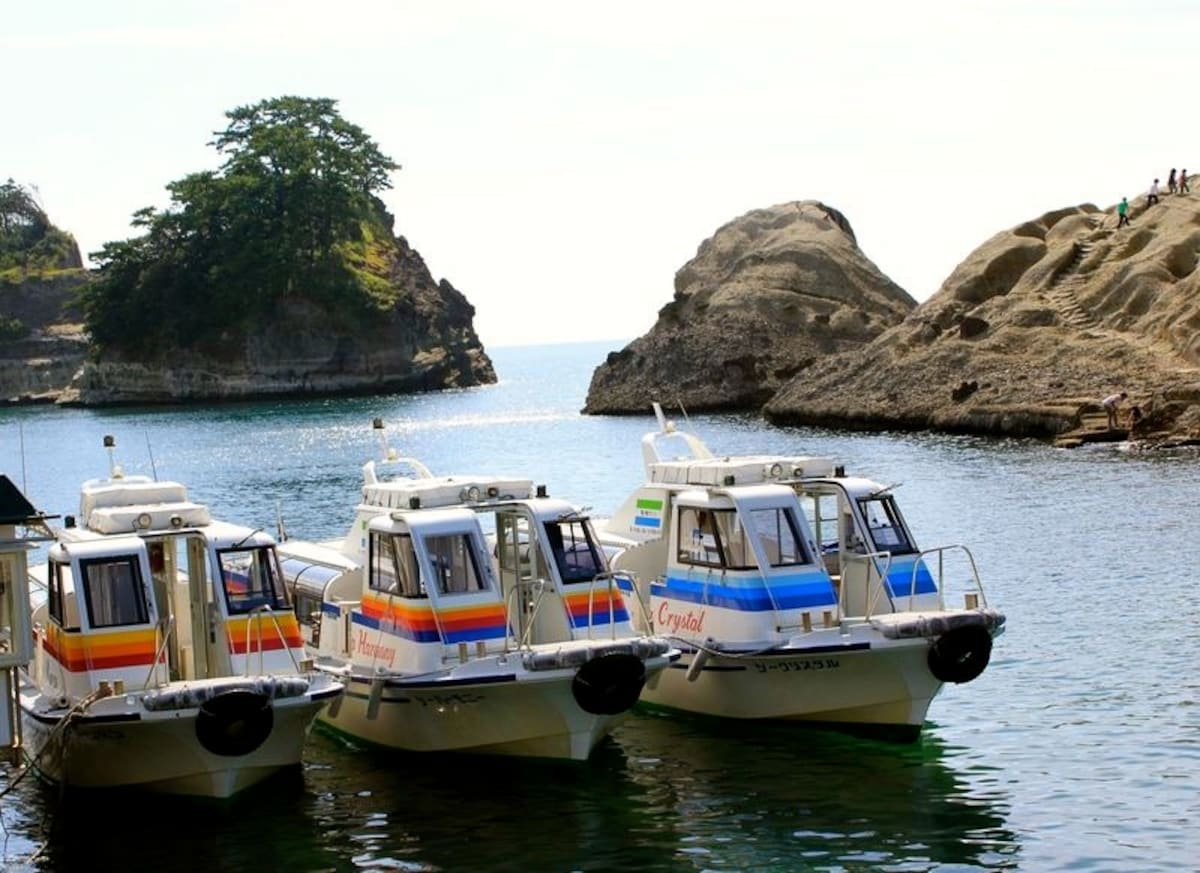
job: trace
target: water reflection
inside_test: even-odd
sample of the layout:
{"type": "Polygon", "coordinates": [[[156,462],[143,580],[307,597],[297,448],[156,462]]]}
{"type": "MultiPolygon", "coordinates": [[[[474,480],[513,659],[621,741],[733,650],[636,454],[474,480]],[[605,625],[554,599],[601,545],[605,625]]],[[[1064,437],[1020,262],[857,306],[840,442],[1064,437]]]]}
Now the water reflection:
{"type": "Polygon", "coordinates": [[[803,866],[883,864],[909,870],[947,864],[995,867],[1015,866],[1018,842],[1006,825],[1007,799],[991,779],[969,780],[952,765],[959,752],[927,733],[918,744],[900,745],[785,725],[743,725],[709,719],[653,714],[631,721],[618,735],[631,779],[649,799],[648,818],[679,832],[673,851],[676,862],[689,861],[697,868],[792,869],[803,866]]]}

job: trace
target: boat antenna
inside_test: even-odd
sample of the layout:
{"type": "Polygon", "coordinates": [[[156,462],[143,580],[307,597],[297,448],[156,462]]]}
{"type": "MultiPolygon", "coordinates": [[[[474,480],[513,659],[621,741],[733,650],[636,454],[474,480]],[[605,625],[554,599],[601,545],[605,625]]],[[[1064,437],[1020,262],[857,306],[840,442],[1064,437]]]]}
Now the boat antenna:
{"type": "Polygon", "coordinates": [[[157,481],[157,474],[155,461],[148,431],[146,429],[145,434],[146,443],[152,470],[152,475],[154,480],[157,481]]]}
{"type": "Polygon", "coordinates": [[[904,483],[898,481],[889,485],[881,487],[870,493],[870,497],[877,497],[887,493],[900,486],[904,483]]]}
{"type": "Polygon", "coordinates": [[[25,451],[24,445],[23,428],[23,423],[18,422],[18,426],[22,475],[22,492],[28,494],[25,451]]]}
{"type": "Polygon", "coordinates": [[[681,400],[677,398],[677,402],[689,431],[695,434],[695,430],[691,423],[685,408],[681,400]]]}
{"type": "Polygon", "coordinates": [[[108,451],[110,468],[110,478],[119,479],[123,477],[123,471],[119,464],[115,462],[114,454],[115,444],[115,438],[111,435],[104,435],[103,440],[104,448],[108,451]]]}
{"type": "Polygon", "coordinates": [[[277,500],[276,503],[277,538],[279,542],[285,542],[288,538],[281,512],[281,501],[277,500]]]}

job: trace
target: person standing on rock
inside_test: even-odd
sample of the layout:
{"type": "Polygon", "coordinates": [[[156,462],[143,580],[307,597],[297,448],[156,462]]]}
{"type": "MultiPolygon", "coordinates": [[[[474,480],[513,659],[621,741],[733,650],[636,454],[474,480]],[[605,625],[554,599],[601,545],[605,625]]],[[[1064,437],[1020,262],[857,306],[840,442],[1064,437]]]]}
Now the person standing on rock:
{"type": "Polygon", "coordinates": [[[1117,227],[1129,226],[1128,209],[1128,205],[1127,198],[1123,197],[1117,207],[1117,213],[1119,218],[1117,227]]]}
{"type": "Polygon", "coordinates": [[[1169,193],[1174,195],[1177,191],[1176,174],[1176,169],[1172,168],[1170,171],[1167,184],[1169,193]]]}
{"type": "Polygon", "coordinates": [[[1159,202],[1159,180],[1155,178],[1148,192],[1146,205],[1148,207],[1159,202]]]}
{"type": "Polygon", "coordinates": [[[1188,185],[1188,178],[1186,168],[1182,168],[1180,172],[1178,187],[1180,195],[1191,191],[1188,185]]]}
{"type": "Polygon", "coordinates": [[[1107,413],[1107,426],[1109,430],[1115,430],[1117,426],[1117,408],[1128,396],[1126,392],[1122,391],[1121,392],[1109,395],[1102,400],[1102,405],[1107,413]]]}

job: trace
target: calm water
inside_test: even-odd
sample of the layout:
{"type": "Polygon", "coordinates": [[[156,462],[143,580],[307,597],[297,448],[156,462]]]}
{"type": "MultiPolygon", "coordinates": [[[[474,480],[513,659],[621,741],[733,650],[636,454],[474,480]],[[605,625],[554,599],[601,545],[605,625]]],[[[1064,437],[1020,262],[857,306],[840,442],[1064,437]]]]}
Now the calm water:
{"type": "MultiPolygon", "coordinates": [[[[991,601],[1010,616],[987,673],[970,685],[947,688],[935,702],[922,741],[900,747],[814,731],[638,714],[584,764],[368,755],[314,734],[304,768],[224,804],[130,797],[71,799],[27,779],[0,800],[6,868],[223,870],[889,870],[1181,870],[1200,865],[1200,617],[1194,571],[1183,565],[1199,540],[1200,455],[1138,456],[1111,449],[1058,451],[1037,442],[772,428],[749,416],[695,416],[691,424],[716,450],[835,454],[851,471],[900,486],[898,496],[922,546],[966,542],[974,552],[991,601]]],[[[492,472],[531,476],[557,494],[607,514],[641,481],[640,437],[653,421],[578,416],[592,369],[610,345],[494,350],[499,386],[418,396],[177,408],[92,411],[33,408],[0,410],[0,465],[45,512],[74,513],[79,482],[108,472],[101,436],[113,433],[124,470],[182,480],[221,517],[274,529],[278,512],[294,536],[341,536],[357,497],[361,463],[379,454],[370,419],[385,417],[391,445],[444,473],[492,472]]]]}

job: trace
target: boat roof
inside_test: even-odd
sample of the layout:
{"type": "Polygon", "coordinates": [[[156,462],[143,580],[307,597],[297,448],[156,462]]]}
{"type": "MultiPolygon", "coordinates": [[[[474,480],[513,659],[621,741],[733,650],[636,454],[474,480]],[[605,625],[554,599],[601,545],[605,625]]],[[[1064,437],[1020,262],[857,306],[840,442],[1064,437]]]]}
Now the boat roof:
{"type": "Polygon", "coordinates": [[[188,500],[186,487],[177,482],[153,480],[144,476],[119,477],[87,480],[81,488],[80,509],[80,523],[86,528],[100,534],[141,533],[156,531],[168,531],[205,526],[212,522],[207,507],[188,500]]]}
{"type": "Polygon", "coordinates": [[[445,507],[476,504],[484,501],[526,499],[533,496],[532,480],[495,476],[454,475],[448,476],[368,482],[362,488],[363,505],[393,510],[445,507]]]}
{"type": "Polygon", "coordinates": [[[782,483],[799,479],[828,477],[834,474],[834,461],[828,457],[764,455],[750,455],[733,457],[666,460],[646,464],[650,483],[686,486],[727,486],[766,483],[782,483]]]}

